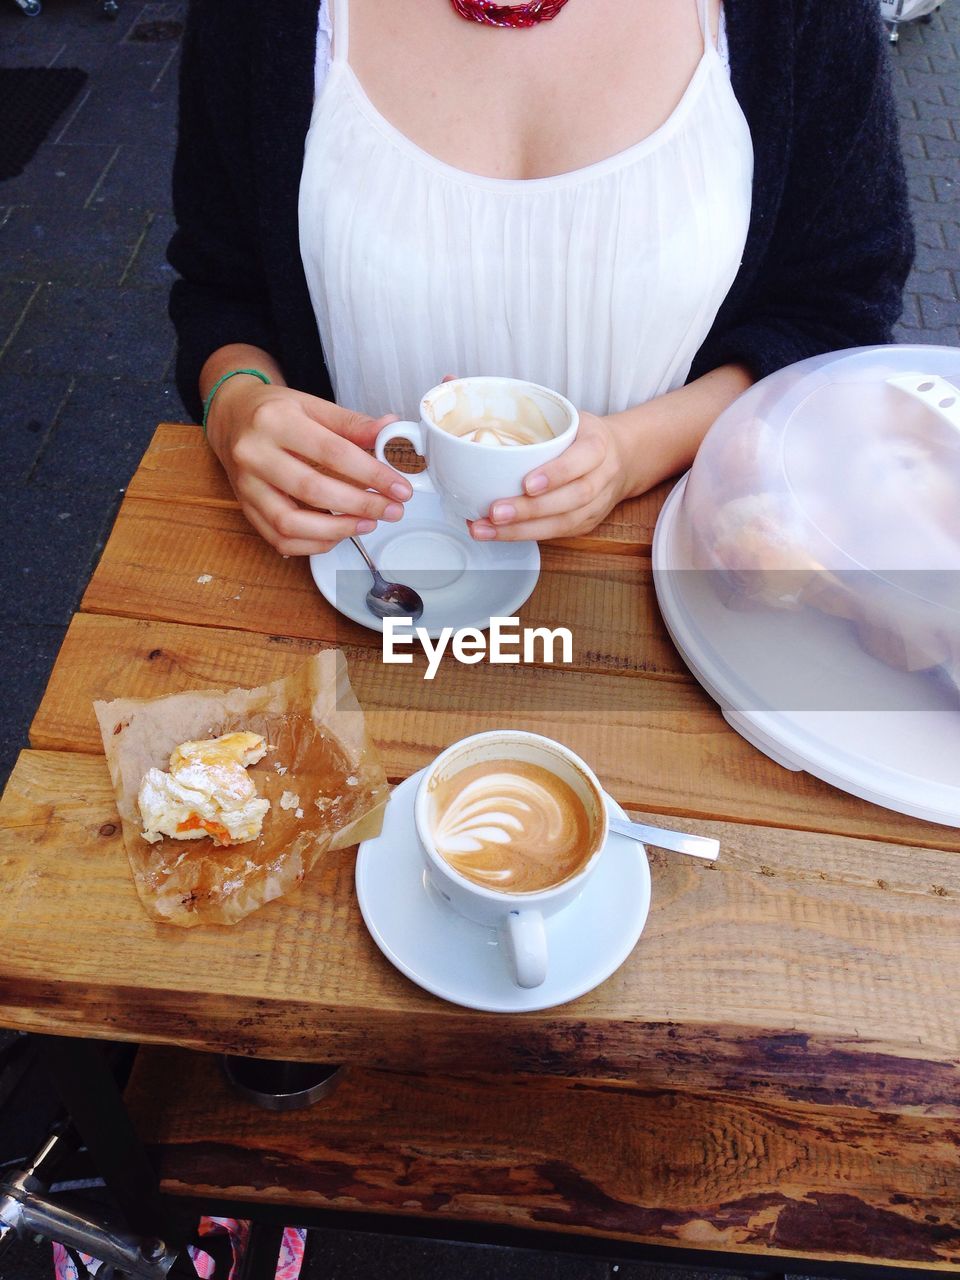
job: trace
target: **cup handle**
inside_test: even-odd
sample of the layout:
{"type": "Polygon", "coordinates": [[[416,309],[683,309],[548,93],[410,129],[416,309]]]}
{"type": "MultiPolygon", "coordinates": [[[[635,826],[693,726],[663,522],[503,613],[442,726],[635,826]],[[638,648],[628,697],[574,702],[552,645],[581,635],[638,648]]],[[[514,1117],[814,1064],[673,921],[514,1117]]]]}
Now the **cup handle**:
{"type": "Polygon", "coordinates": [[[529,909],[510,912],[505,921],[504,934],[515,984],[523,988],[535,988],[545,981],[547,969],[547,946],[543,918],[538,910],[529,909]]]}
{"type": "Polygon", "coordinates": [[[374,452],[377,459],[396,471],[406,479],[414,490],[430,492],[437,492],[426,471],[411,474],[402,472],[391,464],[385,456],[385,446],[394,438],[402,438],[410,441],[418,455],[425,459],[426,451],[422,426],[418,423],[400,421],[388,425],[381,430],[376,439],[374,452]]]}

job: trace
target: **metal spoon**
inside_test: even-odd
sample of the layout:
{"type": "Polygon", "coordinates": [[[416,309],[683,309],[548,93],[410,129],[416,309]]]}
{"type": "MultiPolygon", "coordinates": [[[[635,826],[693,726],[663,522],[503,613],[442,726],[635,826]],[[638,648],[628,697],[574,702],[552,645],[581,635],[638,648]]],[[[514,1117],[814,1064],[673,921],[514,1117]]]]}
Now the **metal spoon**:
{"type": "Polygon", "coordinates": [[[610,831],[623,835],[654,847],[715,861],[719,854],[719,840],[692,834],[687,834],[610,817],[609,822],[610,831]]]}
{"type": "Polygon", "coordinates": [[[423,612],[423,601],[417,592],[411,587],[384,579],[366,549],[357,537],[351,536],[350,540],[361,554],[374,580],[373,584],[366,596],[366,603],[371,613],[380,618],[393,617],[408,617],[414,622],[419,619],[423,612]]]}

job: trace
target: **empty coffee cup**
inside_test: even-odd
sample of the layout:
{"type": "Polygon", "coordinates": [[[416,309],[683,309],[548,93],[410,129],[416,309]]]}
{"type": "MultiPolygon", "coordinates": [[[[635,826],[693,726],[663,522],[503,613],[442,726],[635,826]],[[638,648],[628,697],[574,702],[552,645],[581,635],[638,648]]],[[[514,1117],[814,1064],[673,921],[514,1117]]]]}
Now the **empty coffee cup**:
{"type": "Polygon", "coordinates": [[[392,439],[406,438],[426,461],[426,471],[404,476],[416,490],[437,492],[453,515],[472,520],[487,515],[492,501],[522,495],[524,478],[537,467],[557,457],[575,440],[580,420],[576,408],[561,395],[535,383],[501,377],[471,377],[443,383],[427,392],[420,403],[420,422],[395,422],[380,431],[375,446],[376,457],[386,463],[385,447],[392,439]]]}

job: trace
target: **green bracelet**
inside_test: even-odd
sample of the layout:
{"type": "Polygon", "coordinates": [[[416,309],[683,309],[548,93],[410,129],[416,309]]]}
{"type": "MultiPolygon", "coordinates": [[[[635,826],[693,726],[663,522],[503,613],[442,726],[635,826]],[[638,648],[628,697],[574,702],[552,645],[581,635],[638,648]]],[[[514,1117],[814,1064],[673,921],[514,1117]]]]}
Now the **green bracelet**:
{"type": "Polygon", "coordinates": [[[204,435],[206,435],[208,417],[212,402],[217,391],[227,380],[239,374],[246,374],[254,376],[267,385],[271,385],[271,379],[261,371],[253,368],[239,368],[228,372],[222,376],[215,382],[204,403],[202,421],[201,425],[204,435]]]}

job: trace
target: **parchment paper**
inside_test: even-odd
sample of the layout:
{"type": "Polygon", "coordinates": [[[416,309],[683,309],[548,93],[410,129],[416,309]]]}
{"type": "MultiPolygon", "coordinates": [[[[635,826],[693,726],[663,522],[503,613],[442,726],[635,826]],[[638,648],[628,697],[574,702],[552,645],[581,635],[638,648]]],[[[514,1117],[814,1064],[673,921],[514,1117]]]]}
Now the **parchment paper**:
{"type": "Polygon", "coordinates": [[[139,898],[151,918],[184,927],[213,923],[231,924],[299,885],[323,853],[348,846],[378,834],[389,789],[379,756],[366,731],[363,713],[350,685],[345,659],[339,651],[326,650],[311,658],[291,676],[258,688],[186,692],[152,700],[122,699],[94,704],[117,800],[125,845],[139,898]],[[209,837],[188,841],[165,838],[153,846],[143,839],[137,796],[142,777],[151,765],[168,770],[170,753],[179,743],[245,730],[263,735],[268,745],[266,756],[249,770],[260,795],[272,801],[259,839],[220,849],[209,837]],[[302,819],[279,805],[284,790],[298,796],[302,819]]]}

